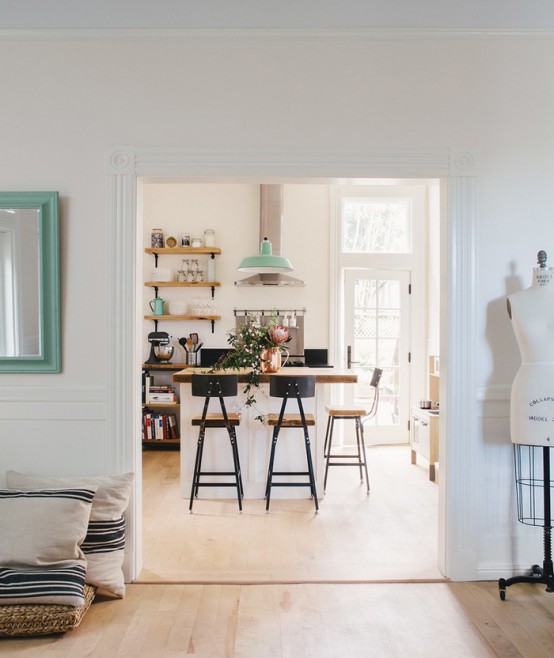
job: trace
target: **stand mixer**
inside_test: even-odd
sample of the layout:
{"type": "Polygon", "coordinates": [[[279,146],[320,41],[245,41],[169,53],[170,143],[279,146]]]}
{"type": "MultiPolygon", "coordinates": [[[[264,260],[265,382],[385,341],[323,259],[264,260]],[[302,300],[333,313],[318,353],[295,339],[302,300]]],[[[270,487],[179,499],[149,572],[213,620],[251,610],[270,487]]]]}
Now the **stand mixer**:
{"type": "Polygon", "coordinates": [[[169,333],[161,331],[160,332],[156,331],[148,334],[148,340],[151,344],[150,354],[147,361],[145,363],[150,364],[169,363],[174,353],[174,347],[169,344],[170,338],[169,333]]]}

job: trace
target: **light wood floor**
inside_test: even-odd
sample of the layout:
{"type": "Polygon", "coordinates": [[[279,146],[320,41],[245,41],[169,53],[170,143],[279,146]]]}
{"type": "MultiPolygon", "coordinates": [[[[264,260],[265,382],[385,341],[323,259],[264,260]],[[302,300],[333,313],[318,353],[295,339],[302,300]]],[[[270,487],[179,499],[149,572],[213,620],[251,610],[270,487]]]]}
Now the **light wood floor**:
{"type": "Polygon", "coordinates": [[[151,451],[144,453],[143,466],[143,568],[138,580],[142,582],[226,583],[380,581],[416,579],[442,579],[437,563],[438,486],[429,481],[426,465],[411,465],[409,448],[405,446],[369,448],[371,493],[368,497],[355,468],[336,467],[330,470],[327,492],[316,516],[311,500],[272,500],[270,514],[265,514],[264,500],[245,500],[243,513],[239,515],[236,500],[196,500],[192,516],[188,512],[188,501],[179,497],[179,454],[175,452],[151,451]]]}
{"type": "Polygon", "coordinates": [[[554,595],[535,585],[516,585],[509,589],[506,602],[499,601],[497,583],[411,583],[407,584],[293,585],[163,585],[131,584],[124,600],[97,599],[77,629],[66,634],[28,639],[0,639],[0,656],[33,658],[178,658],[406,658],[479,658],[488,656],[536,658],[551,658],[554,654],[554,595]]]}
{"type": "Polygon", "coordinates": [[[21,639],[0,639],[0,656],[38,658],[322,658],[479,658],[488,656],[534,658],[554,657],[554,594],[546,592],[543,585],[515,585],[507,590],[507,601],[500,601],[497,582],[462,583],[434,582],[373,583],[283,582],[288,578],[302,580],[337,580],[337,575],[353,580],[362,576],[405,575],[406,579],[436,575],[436,486],[428,482],[425,467],[404,467],[410,456],[396,449],[371,451],[373,493],[368,499],[346,469],[337,469],[320,514],[314,517],[309,503],[277,501],[268,517],[255,502],[246,501],[244,515],[238,515],[232,503],[199,502],[196,514],[188,516],[186,503],[175,496],[178,471],[176,455],[149,453],[145,460],[145,568],[141,576],[159,580],[168,572],[176,579],[236,579],[252,574],[264,584],[202,584],[132,583],[122,601],[99,595],[78,628],[64,635],[21,639]],[[407,557],[414,550],[427,565],[417,565],[407,557]],[[191,557],[198,561],[195,570],[183,562],[191,557]],[[409,488],[412,476],[420,485],[409,488]],[[400,531],[392,520],[402,520],[400,531]],[[314,550],[318,541],[325,550],[314,550]],[[403,568],[394,567],[400,557],[403,568]],[[352,569],[341,563],[353,561],[352,569]]]}

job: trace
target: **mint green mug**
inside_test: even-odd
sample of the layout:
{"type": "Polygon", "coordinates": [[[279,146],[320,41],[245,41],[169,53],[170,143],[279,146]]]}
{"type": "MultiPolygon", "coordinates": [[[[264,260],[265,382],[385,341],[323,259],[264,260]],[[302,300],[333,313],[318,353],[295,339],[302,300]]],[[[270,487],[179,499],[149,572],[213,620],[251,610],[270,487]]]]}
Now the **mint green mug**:
{"type": "Polygon", "coordinates": [[[156,316],[164,315],[164,299],[160,298],[161,297],[157,297],[149,302],[150,307],[152,311],[153,315],[158,315],[156,316]]]}

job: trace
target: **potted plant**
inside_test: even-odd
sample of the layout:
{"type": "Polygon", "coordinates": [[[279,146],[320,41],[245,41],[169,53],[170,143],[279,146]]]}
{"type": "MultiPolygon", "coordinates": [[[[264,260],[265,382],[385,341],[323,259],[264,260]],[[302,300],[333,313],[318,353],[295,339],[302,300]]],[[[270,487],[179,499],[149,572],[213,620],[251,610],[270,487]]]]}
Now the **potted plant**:
{"type": "MultiPolygon", "coordinates": [[[[261,374],[278,372],[282,364],[282,352],[285,352],[285,363],[289,353],[284,346],[291,339],[288,329],[277,324],[276,318],[272,318],[268,324],[262,325],[257,317],[248,317],[247,321],[228,333],[228,343],[234,349],[223,357],[214,365],[213,370],[229,369],[236,370],[247,370],[247,382],[243,389],[245,396],[245,406],[252,407],[256,405],[256,396],[259,389],[261,374]]],[[[263,420],[263,414],[259,414],[256,419],[263,420]]]]}

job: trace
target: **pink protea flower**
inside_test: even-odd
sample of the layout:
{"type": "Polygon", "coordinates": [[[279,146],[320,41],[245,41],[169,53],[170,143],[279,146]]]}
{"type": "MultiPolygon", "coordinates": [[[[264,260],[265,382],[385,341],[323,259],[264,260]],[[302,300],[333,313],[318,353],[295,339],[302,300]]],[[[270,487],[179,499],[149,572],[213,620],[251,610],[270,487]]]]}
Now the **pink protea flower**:
{"type": "Polygon", "coordinates": [[[272,326],[269,330],[269,334],[270,338],[274,343],[278,345],[287,342],[289,338],[289,334],[288,329],[282,326],[272,326]]]}

